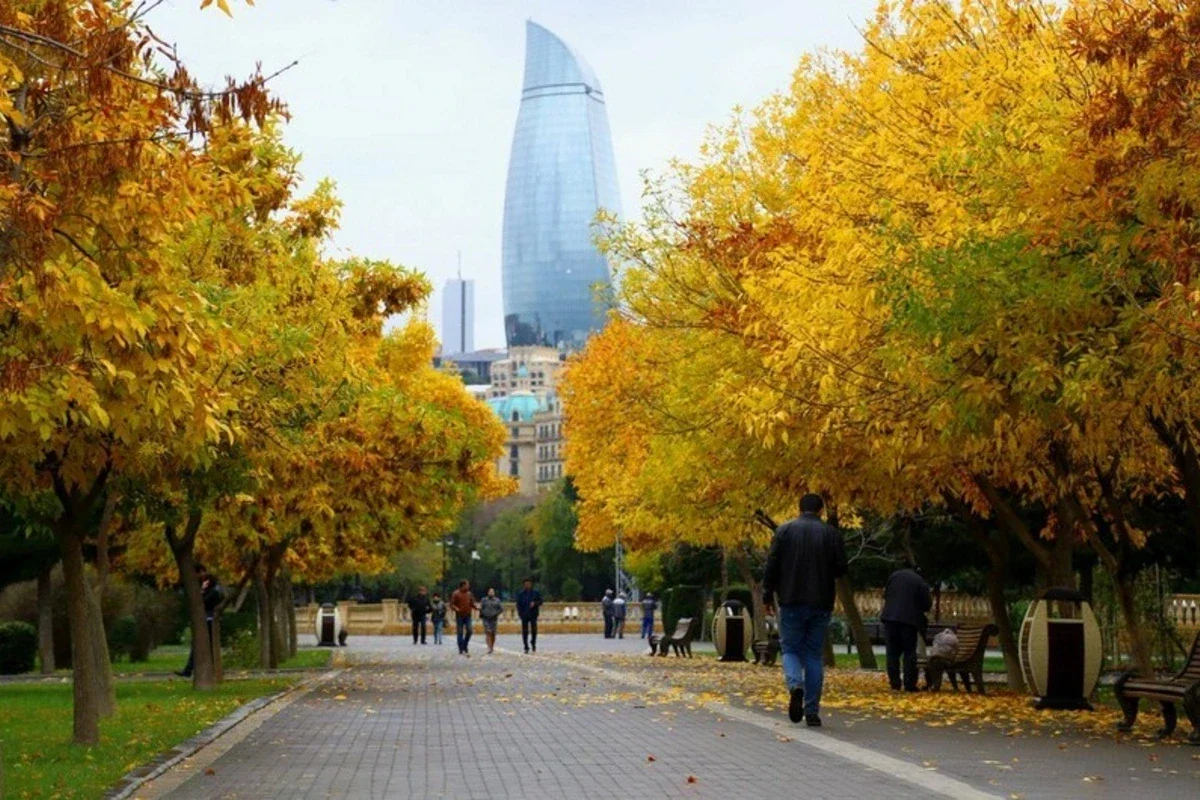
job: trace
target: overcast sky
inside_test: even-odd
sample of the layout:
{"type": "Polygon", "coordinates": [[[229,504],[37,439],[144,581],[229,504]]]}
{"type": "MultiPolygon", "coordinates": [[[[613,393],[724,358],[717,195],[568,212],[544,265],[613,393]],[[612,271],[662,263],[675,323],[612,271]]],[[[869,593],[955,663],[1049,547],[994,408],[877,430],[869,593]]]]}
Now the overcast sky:
{"type": "Polygon", "coordinates": [[[245,76],[260,61],[267,74],[297,58],[301,62],[273,84],[294,114],[285,139],[302,154],[306,184],[332,177],[345,204],[342,227],[334,242],[339,252],[390,260],[426,271],[437,290],[428,317],[440,326],[440,291],[461,250],[463,275],[476,281],[476,347],[504,345],[500,268],[502,215],[508,155],[522,87],[525,18],[532,18],[560,36],[591,64],[605,90],[625,217],[639,213],[642,171],[663,172],[671,158],[692,158],[708,126],[725,122],[735,106],[751,107],[786,86],[801,55],[823,47],[858,48],[857,29],[871,12],[874,0],[508,0],[257,0],[253,8],[235,3],[233,20],[213,9],[198,12],[199,0],[169,0],[149,17],[159,36],[176,44],[194,76],[216,83],[226,74],[245,76]]]}

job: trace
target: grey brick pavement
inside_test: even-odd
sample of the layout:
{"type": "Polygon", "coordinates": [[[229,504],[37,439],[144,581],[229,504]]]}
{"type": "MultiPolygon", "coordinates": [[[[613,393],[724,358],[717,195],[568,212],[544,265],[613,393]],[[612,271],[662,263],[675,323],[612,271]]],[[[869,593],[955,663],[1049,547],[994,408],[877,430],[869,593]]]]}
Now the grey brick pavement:
{"type": "Polygon", "coordinates": [[[538,656],[503,654],[459,658],[450,646],[418,648],[376,639],[365,661],[277,714],[171,795],[177,798],[382,798],[727,797],[748,792],[755,796],[802,793],[813,798],[929,797],[928,792],[879,772],[780,739],[764,729],[658,699],[538,656]]]}

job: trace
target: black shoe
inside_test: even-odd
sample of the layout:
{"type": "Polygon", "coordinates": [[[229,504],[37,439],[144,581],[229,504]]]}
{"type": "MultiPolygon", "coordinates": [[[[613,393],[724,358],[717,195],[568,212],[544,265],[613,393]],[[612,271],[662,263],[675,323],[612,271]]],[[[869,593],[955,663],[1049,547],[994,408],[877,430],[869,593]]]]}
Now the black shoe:
{"type": "Polygon", "coordinates": [[[191,674],[180,670],[176,670],[178,671],[174,671],[174,674],[179,677],[189,679],[191,678],[191,674]]]}
{"type": "Polygon", "coordinates": [[[806,725],[811,728],[816,727],[821,727],[822,723],[818,714],[810,714],[805,716],[806,725]]]}
{"type": "Polygon", "coordinates": [[[798,723],[804,718],[804,692],[802,688],[791,689],[788,715],[791,722],[798,723]]]}
{"type": "Polygon", "coordinates": [[[536,647],[536,645],[535,644],[532,648],[532,652],[535,653],[537,652],[536,647]]]}

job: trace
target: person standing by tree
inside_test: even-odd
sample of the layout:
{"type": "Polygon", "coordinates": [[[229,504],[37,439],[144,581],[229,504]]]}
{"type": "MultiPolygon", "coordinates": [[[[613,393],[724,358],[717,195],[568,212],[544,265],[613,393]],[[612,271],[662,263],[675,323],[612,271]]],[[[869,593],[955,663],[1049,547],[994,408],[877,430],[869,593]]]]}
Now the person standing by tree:
{"type": "Polygon", "coordinates": [[[433,592],[432,599],[430,605],[430,614],[433,630],[433,636],[435,645],[441,645],[443,642],[443,634],[447,612],[447,606],[445,602],[441,597],[440,592],[433,592]]]}
{"type": "Polygon", "coordinates": [[[601,602],[604,622],[604,638],[609,639],[613,637],[613,621],[612,608],[614,600],[612,589],[606,590],[601,602]]]}
{"type": "Polygon", "coordinates": [[[653,634],[655,613],[658,606],[658,602],[652,594],[647,594],[641,603],[643,613],[641,629],[641,638],[645,639],[653,634]]]}
{"type": "Polygon", "coordinates": [[[886,648],[886,668],[891,688],[896,691],[902,690],[912,692],[918,691],[917,648],[918,637],[927,624],[926,613],[932,606],[930,588],[915,568],[910,565],[891,573],[884,588],[884,603],[880,618],[884,625],[886,648]],[[901,662],[903,662],[903,684],[901,680],[901,662]]]}
{"type": "Polygon", "coordinates": [[[498,621],[503,609],[502,601],[497,596],[494,588],[489,588],[485,597],[480,604],[480,615],[484,628],[488,654],[493,654],[498,628],[498,621]]]}
{"type": "Polygon", "coordinates": [[[422,645],[426,644],[426,634],[427,618],[431,608],[426,586],[420,586],[416,595],[411,597],[408,601],[412,626],[413,643],[417,645],[418,639],[422,645]]]}
{"type": "Polygon", "coordinates": [[[533,588],[533,582],[531,578],[526,578],[523,582],[523,589],[518,594],[516,600],[517,611],[521,621],[522,639],[525,653],[536,652],[537,636],[537,625],[542,599],[539,591],[533,588]]]}
{"type": "Polygon", "coordinates": [[[617,596],[612,605],[613,629],[613,634],[615,638],[623,639],[623,634],[627,609],[627,602],[625,594],[621,591],[617,596]]]}
{"type": "Polygon", "coordinates": [[[469,642],[472,635],[473,622],[472,613],[478,606],[470,590],[470,582],[464,579],[460,583],[458,588],[452,594],[450,600],[450,606],[454,611],[456,618],[456,632],[459,654],[469,657],[469,642]]]}
{"type": "MultiPolygon", "coordinates": [[[[213,623],[215,610],[223,598],[223,590],[216,578],[209,574],[204,564],[197,563],[194,567],[197,578],[201,585],[202,600],[205,612],[207,627],[207,640],[206,645],[212,648],[220,645],[212,642],[213,623]]],[[[196,642],[193,640],[189,657],[184,669],[175,673],[179,677],[190,678],[194,670],[196,642]]]]}
{"type": "Polygon", "coordinates": [[[800,501],[801,516],[782,524],[775,533],[764,571],[764,610],[770,615],[778,602],[780,640],[785,678],[790,693],[789,718],[794,724],[804,719],[809,727],[820,727],[819,707],[823,683],[823,646],[834,603],[835,580],[847,572],[847,559],[841,534],[819,518],[824,505],[819,495],[805,494],[800,501]]]}

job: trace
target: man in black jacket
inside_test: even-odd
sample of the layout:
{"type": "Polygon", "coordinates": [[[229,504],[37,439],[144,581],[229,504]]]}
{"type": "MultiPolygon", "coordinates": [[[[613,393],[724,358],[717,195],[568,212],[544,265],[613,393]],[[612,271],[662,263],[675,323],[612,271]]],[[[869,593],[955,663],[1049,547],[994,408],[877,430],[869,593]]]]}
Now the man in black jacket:
{"type": "Polygon", "coordinates": [[[886,648],[886,666],[890,684],[893,690],[918,691],[917,660],[917,637],[926,624],[926,613],[932,606],[929,586],[914,568],[906,567],[893,572],[886,583],[884,591],[884,604],[880,617],[884,625],[886,648]],[[903,660],[903,685],[901,681],[901,660],[903,660]]]}
{"type": "MultiPolygon", "coordinates": [[[[224,596],[223,590],[216,578],[209,573],[203,564],[198,563],[193,566],[197,577],[201,585],[202,600],[205,612],[210,647],[218,646],[211,642],[213,623],[216,608],[221,602],[224,596]]],[[[194,670],[195,654],[195,641],[193,640],[187,663],[182,671],[176,671],[176,675],[190,679],[194,670]]]]}
{"type": "Polygon", "coordinates": [[[408,603],[412,625],[413,642],[417,645],[418,639],[422,645],[426,644],[427,617],[431,609],[431,602],[427,594],[426,586],[420,586],[416,595],[409,599],[408,603]]]}
{"type": "Polygon", "coordinates": [[[536,653],[538,621],[542,599],[539,591],[533,588],[533,582],[531,578],[526,578],[523,583],[523,590],[517,594],[516,605],[522,628],[522,639],[525,653],[529,653],[532,645],[532,651],[536,653]]]}
{"type": "Polygon", "coordinates": [[[820,727],[819,707],[823,683],[823,646],[833,607],[836,579],[846,573],[847,561],[842,535],[819,518],[824,503],[818,495],[806,494],[800,501],[801,516],[780,526],[774,536],[764,573],[764,606],[769,614],[778,603],[778,622],[784,674],[790,694],[789,719],[797,723],[803,718],[810,727],[820,727]]]}

